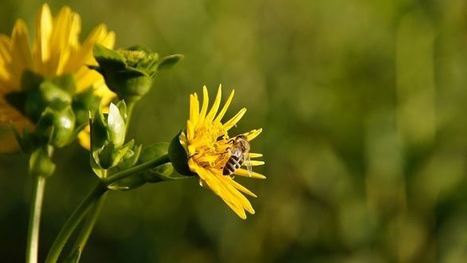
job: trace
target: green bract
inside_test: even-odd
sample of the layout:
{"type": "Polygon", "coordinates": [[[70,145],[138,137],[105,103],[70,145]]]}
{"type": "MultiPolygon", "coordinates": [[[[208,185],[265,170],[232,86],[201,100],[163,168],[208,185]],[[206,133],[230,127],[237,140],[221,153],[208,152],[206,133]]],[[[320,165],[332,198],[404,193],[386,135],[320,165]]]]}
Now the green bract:
{"type": "Polygon", "coordinates": [[[54,78],[45,78],[30,71],[24,71],[22,75],[20,91],[9,93],[6,97],[7,101],[21,112],[36,124],[35,130],[29,131],[24,131],[21,135],[17,133],[17,139],[24,152],[31,152],[38,148],[46,145],[50,145],[56,147],[63,147],[70,143],[75,139],[76,135],[84,126],[89,118],[89,112],[93,112],[97,109],[100,99],[93,94],[93,89],[90,88],[79,94],[75,94],[76,87],[73,76],[68,74],[52,77],[54,78]]]}
{"type": "Polygon", "coordinates": [[[50,157],[51,153],[50,153],[52,149],[49,147],[43,147],[36,149],[31,155],[29,162],[29,173],[34,176],[44,176],[48,177],[48,176],[52,175],[55,169],[55,165],[52,161],[50,157]]]}
{"type": "Polygon", "coordinates": [[[43,111],[41,116],[37,124],[36,130],[36,134],[39,138],[43,138],[47,140],[48,144],[57,147],[62,147],[70,143],[74,139],[75,135],[75,116],[73,111],[70,105],[65,103],[53,103],[43,111]]]}
{"type": "Polygon", "coordinates": [[[154,78],[159,69],[168,67],[175,64],[182,58],[182,55],[173,55],[160,60],[157,53],[138,47],[119,50],[114,50],[108,49],[100,45],[96,44],[94,48],[94,57],[100,66],[89,66],[100,73],[104,78],[108,87],[117,94],[119,98],[123,99],[129,103],[132,103],[138,100],[150,90],[154,78]]]}
{"type": "MultiPolygon", "coordinates": [[[[125,102],[123,100],[115,104],[111,103],[109,107],[109,112],[105,114],[100,110],[95,114],[90,123],[91,129],[91,165],[93,170],[100,179],[105,180],[110,174],[133,167],[138,162],[141,151],[141,145],[135,145],[134,140],[125,143],[125,139],[127,127],[127,111],[125,102]]],[[[133,181],[121,188],[114,185],[112,189],[127,190],[140,184],[133,181]]]]}
{"type": "Polygon", "coordinates": [[[195,174],[189,169],[188,162],[188,158],[187,153],[185,149],[180,142],[180,136],[182,132],[179,132],[172,140],[169,146],[168,152],[169,158],[173,166],[177,172],[183,175],[191,176],[195,174]]]}

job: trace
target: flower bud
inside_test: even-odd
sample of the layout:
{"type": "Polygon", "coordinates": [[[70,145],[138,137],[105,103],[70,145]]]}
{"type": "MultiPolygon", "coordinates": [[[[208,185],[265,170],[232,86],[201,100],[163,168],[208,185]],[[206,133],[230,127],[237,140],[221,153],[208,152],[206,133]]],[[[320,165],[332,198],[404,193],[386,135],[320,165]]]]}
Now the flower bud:
{"type": "Polygon", "coordinates": [[[93,150],[101,148],[105,145],[111,143],[113,147],[118,148],[122,146],[124,142],[126,134],[126,122],[127,116],[126,109],[126,105],[124,101],[121,101],[116,104],[111,103],[109,106],[109,112],[106,114],[103,113],[101,109],[96,113],[92,119],[91,124],[91,147],[93,150]]]}
{"type": "Polygon", "coordinates": [[[176,64],[182,56],[178,55],[174,55],[160,61],[157,53],[138,47],[121,50],[112,50],[97,44],[94,48],[94,56],[99,65],[90,67],[102,74],[108,87],[118,95],[122,99],[130,103],[137,101],[149,91],[152,85],[153,80],[159,68],[167,67],[176,64]]]}
{"type": "Polygon", "coordinates": [[[50,158],[50,156],[47,150],[42,147],[40,148],[35,150],[31,155],[29,162],[29,173],[34,176],[43,176],[47,177],[53,174],[53,173],[55,169],[55,165],[50,158]]]}
{"type": "Polygon", "coordinates": [[[59,103],[55,103],[46,108],[39,119],[36,130],[36,134],[40,137],[47,138],[48,140],[48,144],[52,145],[56,147],[62,147],[66,145],[72,141],[75,135],[74,129],[75,127],[75,116],[73,111],[70,105],[59,103]]]}
{"type": "Polygon", "coordinates": [[[125,139],[127,128],[127,111],[125,102],[123,100],[115,104],[111,103],[109,107],[109,112],[105,114],[100,110],[95,114],[91,121],[91,155],[92,153],[91,164],[92,168],[97,175],[102,179],[106,178],[107,174],[119,170],[130,168],[138,161],[141,150],[141,146],[136,146],[133,140],[125,144],[125,139]]]}

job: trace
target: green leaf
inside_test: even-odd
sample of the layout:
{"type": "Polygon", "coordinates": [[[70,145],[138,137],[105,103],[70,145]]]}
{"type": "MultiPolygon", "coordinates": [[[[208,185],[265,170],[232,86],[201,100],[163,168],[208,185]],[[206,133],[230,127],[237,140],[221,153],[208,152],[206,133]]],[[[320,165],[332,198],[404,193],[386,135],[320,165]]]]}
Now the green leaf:
{"type": "MultiPolygon", "coordinates": [[[[140,156],[139,163],[142,163],[157,159],[167,154],[169,143],[165,142],[157,143],[148,146],[143,149],[140,156]]],[[[147,182],[157,182],[162,181],[164,177],[169,177],[174,172],[173,166],[169,163],[150,169],[142,174],[147,182]]]]}
{"type": "Polygon", "coordinates": [[[140,174],[134,174],[127,177],[117,181],[107,186],[109,189],[114,190],[125,191],[134,189],[143,185],[147,182],[146,181],[140,174]]]}
{"type": "Polygon", "coordinates": [[[94,48],[93,49],[93,54],[98,63],[101,68],[123,69],[126,67],[125,61],[125,58],[122,56],[117,52],[111,49],[109,49],[99,44],[95,44],[94,48]]]}
{"type": "Polygon", "coordinates": [[[172,67],[176,64],[182,59],[184,58],[184,56],[180,54],[175,54],[173,55],[167,56],[162,59],[158,66],[158,69],[161,70],[168,69],[172,67]]]}
{"type": "Polygon", "coordinates": [[[168,153],[169,143],[165,142],[161,142],[159,143],[155,143],[150,145],[143,148],[139,159],[139,163],[143,163],[146,162],[159,158],[168,153]]]}

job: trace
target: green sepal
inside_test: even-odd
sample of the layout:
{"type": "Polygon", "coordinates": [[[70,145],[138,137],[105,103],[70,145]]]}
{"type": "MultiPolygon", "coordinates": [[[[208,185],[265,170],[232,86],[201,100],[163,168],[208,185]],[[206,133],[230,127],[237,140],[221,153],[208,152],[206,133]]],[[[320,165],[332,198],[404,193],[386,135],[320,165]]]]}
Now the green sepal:
{"type": "Polygon", "coordinates": [[[108,140],[108,135],[105,116],[104,115],[101,110],[99,110],[89,119],[90,123],[91,151],[93,152],[98,149],[102,148],[106,143],[108,140]]]}
{"type": "Polygon", "coordinates": [[[93,115],[98,110],[100,103],[100,98],[94,95],[92,88],[89,88],[84,91],[75,95],[73,98],[72,106],[74,113],[75,111],[77,126],[79,126],[88,122],[90,113],[93,115]]]}
{"type": "Polygon", "coordinates": [[[56,86],[65,91],[69,94],[72,95],[75,93],[76,87],[75,80],[72,74],[62,74],[64,75],[57,76],[51,79],[50,82],[52,83],[56,86]]]}
{"type": "Polygon", "coordinates": [[[128,49],[114,50],[108,49],[97,44],[94,48],[94,54],[99,66],[90,66],[90,68],[96,70],[103,76],[108,87],[118,95],[122,99],[130,103],[137,101],[149,91],[152,85],[153,79],[159,67],[159,54],[140,47],[133,47],[128,49]]]}
{"type": "Polygon", "coordinates": [[[137,101],[147,93],[150,89],[153,81],[151,77],[143,72],[139,71],[136,69],[126,69],[121,71],[115,72],[108,72],[106,70],[103,74],[106,83],[108,87],[118,95],[118,97],[130,103],[137,101]]]}
{"type": "Polygon", "coordinates": [[[180,131],[172,140],[169,146],[168,153],[169,158],[173,166],[177,172],[183,175],[190,176],[196,175],[190,170],[190,169],[188,165],[188,158],[187,153],[185,149],[180,142],[180,135],[183,133],[180,131]]]}
{"type": "Polygon", "coordinates": [[[45,109],[52,104],[71,104],[72,100],[71,94],[61,88],[50,81],[44,81],[39,85],[38,89],[31,90],[26,93],[26,98],[25,102],[24,109],[25,114],[34,120],[37,121],[45,109]]]}
{"type": "Polygon", "coordinates": [[[134,69],[138,71],[142,72],[146,75],[152,76],[157,70],[157,66],[159,61],[159,57],[158,53],[150,51],[149,49],[139,46],[134,46],[126,49],[117,50],[121,55],[125,57],[127,69],[134,69]]]}
{"type": "Polygon", "coordinates": [[[34,133],[35,132],[31,132],[27,129],[24,129],[21,135],[15,127],[11,126],[9,127],[15,136],[16,140],[18,143],[23,153],[29,154],[33,152],[37,148],[47,144],[48,140],[48,138],[41,138],[34,133]]]}
{"type": "MultiPolygon", "coordinates": [[[[134,166],[138,161],[140,157],[142,149],[142,145],[135,145],[132,149],[128,150],[123,158],[123,160],[117,165],[118,170],[123,170],[128,169],[134,166]]],[[[133,141],[134,140],[130,141],[133,142],[133,141]]]]}
{"type": "Polygon", "coordinates": [[[162,59],[158,65],[158,69],[161,70],[168,69],[176,65],[179,61],[183,59],[185,57],[181,54],[172,54],[174,55],[170,55],[163,58],[162,59]]]}
{"type": "Polygon", "coordinates": [[[106,179],[108,174],[108,170],[107,169],[103,169],[99,163],[99,152],[95,151],[92,151],[90,155],[90,161],[91,167],[93,171],[99,178],[99,179],[104,180],[106,179]]]}
{"type": "Polygon", "coordinates": [[[132,149],[134,145],[134,140],[132,140],[120,147],[116,147],[112,142],[110,142],[100,149],[92,151],[93,158],[99,167],[99,169],[103,169],[107,170],[111,168],[115,167],[122,162],[124,158],[132,149]]]}
{"type": "Polygon", "coordinates": [[[125,122],[128,120],[128,109],[126,104],[124,100],[120,100],[115,104],[117,107],[119,111],[121,116],[125,122]]]}
{"type": "Polygon", "coordinates": [[[29,70],[24,70],[21,76],[21,90],[26,91],[37,89],[42,82],[44,81],[44,77],[29,70]]]}
{"type": "Polygon", "coordinates": [[[113,163],[114,163],[113,158],[113,156],[115,149],[114,145],[112,143],[108,143],[101,149],[93,151],[92,153],[94,159],[98,165],[99,169],[103,169],[106,170],[112,167],[113,163]]]}
{"type": "Polygon", "coordinates": [[[112,156],[113,160],[112,167],[114,167],[121,163],[126,155],[133,149],[135,143],[134,140],[132,140],[127,143],[114,151],[112,156]]]}
{"type": "Polygon", "coordinates": [[[29,173],[34,176],[41,176],[48,177],[52,175],[55,169],[55,165],[51,159],[47,149],[43,147],[41,147],[32,152],[32,153],[30,157],[29,164],[29,173]]]}
{"type": "MultiPolygon", "coordinates": [[[[134,174],[127,177],[117,181],[109,185],[108,184],[108,188],[112,190],[117,190],[124,191],[134,189],[141,186],[146,183],[145,179],[139,174],[134,174]]],[[[116,171],[120,171],[131,168],[137,163],[141,153],[142,145],[137,145],[132,150],[128,151],[126,155],[121,162],[117,167],[116,171]]]]}
{"type": "Polygon", "coordinates": [[[109,107],[109,113],[104,114],[100,108],[92,117],[90,122],[91,132],[91,148],[93,151],[101,148],[108,143],[112,142],[116,148],[120,147],[123,145],[126,133],[126,122],[127,116],[126,109],[126,105],[124,101],[121,101],[116,104],[111,103],[109,107]]]}

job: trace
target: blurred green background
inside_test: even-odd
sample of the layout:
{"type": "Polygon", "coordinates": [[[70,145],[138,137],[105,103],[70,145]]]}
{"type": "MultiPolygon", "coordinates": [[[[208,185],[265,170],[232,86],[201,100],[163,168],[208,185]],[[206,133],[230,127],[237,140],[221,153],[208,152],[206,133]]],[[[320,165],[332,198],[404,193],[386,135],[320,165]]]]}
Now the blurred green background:
{"type": "MultiPolygon", "coordinates": [[[[140,44],[158,51],[162,55],[182,52],[186,59],[173,69],[162,73],[148,96],[136,108],[129,136],[144,144],[169,140],[184,126],[188,113],[188,93],[199,91],[205,83],[213,93],[220,82],[226,92],[234,88],[238,93],[229,114],[245,106],[250,110],[236,129],[242,131],[262,126],[264,133],[253,144],[255,151],[264,153],[267,166],[257,169],[269,177],[266,181],[239,180],[260,196],[252,201],[257,213],[242,222],[212,193],[200,187],[195,180],[147,185],[134,191],[110,193],[94,232],[82,257],[82,262],[467,262],[467,64],[467,3],[463,0],[379,0],[261,0],[257,1],[171,0],[96,1],[92,0],[70,1],[48,1],[54,13],[65,3],[81,14],[84,37],[94,25],[103,22],[117,33],[117,48],[140,44]]],[[[87,153],[75,144],[56,153],[58,171],[48,182],[43,217],[40,255],[42,259],[64,221],[97,180],[90,171],[87,153]]],[[[26,155],[0,156],[0,253],[2,262],[23,262],[31,179],[26,176],[26,155]]],[[[2,0],[0,4],[0,33],[9,34],[16,18],[23,17],[31,27],[42,1],[2,0]]]]}

